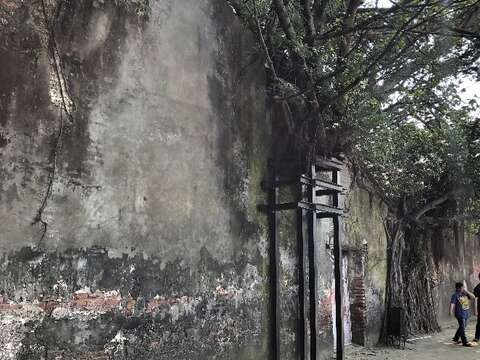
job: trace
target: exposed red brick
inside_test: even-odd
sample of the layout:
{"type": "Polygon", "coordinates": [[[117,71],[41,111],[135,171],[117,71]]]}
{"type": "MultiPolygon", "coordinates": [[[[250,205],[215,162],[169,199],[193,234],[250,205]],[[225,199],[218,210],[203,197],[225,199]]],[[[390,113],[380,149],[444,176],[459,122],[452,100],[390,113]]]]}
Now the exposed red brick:
{"type": "Polygon", "coordinates": [[[52,359],[59,360],[73,360],[71,359],[80,360],[106,360],[111,359],[105,353],[104,351],[87,351],[79,353],[79,352],[74,353],[61,351],[51,351],[49,353],[52,359]]]}
{"type": "Polygon", "coordinates": [[[185,304],[192,301],[194,299],[187,297],[177,298],[173,298],[167,299],[159,297],[156,297],[147,302],[146,308],[147,312],[153,312],[157,311],[160,307],[165,306],[171,306],[177,304],[185,304]]]}
{"type": "Polygon", "coordinates": [[[360,345],[365,345],[366,335],[366,313],[367,309],[366,298],[365,284],[363,276],[359,275],[360,276],[353,276],[350,281],[350,303],[351,301],[350,309],[352,333],[352,340],[356,343],[360,345]]]}
{"type": "Polygon", "coordinates": [[[332,313],[332,304],[335,298],[334,289],[329,289],[329,294],[319,300],[318,315],[318,322],[319,320],[318,329],[326,329],[331,328],[333,322],[332,313]]]}
{"type": "MultiPolygon", "coordinates": [[[[56,299],[43,298],[43,299],[34,303],[16,303],[8,302],[8,299],[0,303],[0,313],[6,313],[21,310],[26,305],[37,308],[47,313],[52,313],[55,309],[60,308],[68,309],[70,311],[80,310],[81,311],[104,312],[112,311],[116,310],[121,311],[127,316],[132,314],[137,301],[130,296],[125,300],[119,295],[97,292],[99,293],[91,293],[83,292],[73,294],[71,300],[62,302],[56,299]]],[[[176,304],[187,303],[193,300],[187,297],[166,299],[157,297],[148,301],[147,300],[146,311],[152,313],[156,312],[163,306],[171,306],[176,304]]]]}
{"type": "Polygon", "coordinates": [[[1,303],[0,306],[0,312],[4,313],[6,312],[10,312],[16,310],[22,309],[22,305],[20,304],[15,304],[1,303]]]}

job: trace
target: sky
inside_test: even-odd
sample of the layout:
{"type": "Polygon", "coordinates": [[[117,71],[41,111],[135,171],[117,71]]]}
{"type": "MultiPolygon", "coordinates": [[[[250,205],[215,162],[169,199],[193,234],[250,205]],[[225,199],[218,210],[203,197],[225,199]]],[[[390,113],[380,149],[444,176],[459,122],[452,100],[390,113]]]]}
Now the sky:
{"type": "MultiPolygon", "coordinates": [[[[458,85],[461,90],[465,89],[462,93],[462,99],[466,104],[472,99],[476,99],[480,103],[480,81],[472,77],[462,77],[464,76],[458,78],[458,85]]],[[[376,6],[386,8],[390,7],[396,3],[389,0],[366,0],[363,6],[376,6]]],[[[475,114],[475,116],[480,117],[480,108],[475,114]]]]}

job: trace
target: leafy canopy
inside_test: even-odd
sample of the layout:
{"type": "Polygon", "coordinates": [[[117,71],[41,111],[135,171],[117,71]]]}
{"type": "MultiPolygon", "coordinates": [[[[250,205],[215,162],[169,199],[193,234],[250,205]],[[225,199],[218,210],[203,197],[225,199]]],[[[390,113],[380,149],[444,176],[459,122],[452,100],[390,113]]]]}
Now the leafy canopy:
{"type": "Polygon", "coordinates": [[[474,209],[480,190],[480,131],[474,114],[479,111],[476,101],[463,101],[459,81],[468,77],[479,78],[480,32],[480,3],[474,0],[446,1],[427,0],[372,3],[354,0],[228,0],[230,4],[248,27],[256,34],[258,49],[265,56],[270,80],[269,89],[272,98],[286,106],[292,118],[290,134],[297,148],[307,156],[347,154],[376,185],[383,198],[394,208],[405,205],[422,216],[439,205],[455,200],[457,214],[474,209]]]}

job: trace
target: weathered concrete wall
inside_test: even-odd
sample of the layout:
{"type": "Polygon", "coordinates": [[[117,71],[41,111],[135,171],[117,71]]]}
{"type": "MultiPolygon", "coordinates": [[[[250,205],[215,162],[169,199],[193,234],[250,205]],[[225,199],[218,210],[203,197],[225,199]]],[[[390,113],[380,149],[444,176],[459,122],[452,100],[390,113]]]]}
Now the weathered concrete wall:
{"type": "MultiPolygon", "coordinates": [[[[298,256],[296,211],[279,212],[277,221],[278,231],[277,237],[279,244],[279,251],[280,257],[279,261],[280,315],[281,319],[280,324],[280,341],[281,359],[298,359],[297,337],[299,309],[298,294],[298,256]]],[[[284,203],[294,201],[296,193],[294,189],[284,188],[279,193],[278,203],[284,203]]]]}
{"type": "MultiPolygon", "coordinates": [[[[350,251],[348,258],[352,263],[356,260],[363,259],[363,274],[355,274],[364,277],[366,316],[365,345],[373,345],[378,343],[382,326],[385,308],[385,291],[387,280],[387,247],[388,243],[383,221],[387,215],[387,208],[381,200],[370,191],[353,183],[344,206],[350,211],[346,220],[345,245],[350,251]]],[[[350,276],[355,275],[350,272],[350,276]]]]}
{"type": "Polygon", "coordinates": [[[268,357],[268,302],[265,218],[256,211],[256,204],[263,202],[260,186],[269,148],[269,131],[265,113],[263,65],[252,61],[252,44],[223,0],[63,1],[55,12],[51,1],[46,1],[46,18],[39,1],[28,5],[18,1],[5,1],[0,40],[0,141],[1,150],[0,201],[0,303],[0,359],[168,359],[263,359],[268,357]],[[61,64],[57,75],[54,64],[61,64]],[[50,24],[55,35],[49,36],[50,24]]]}

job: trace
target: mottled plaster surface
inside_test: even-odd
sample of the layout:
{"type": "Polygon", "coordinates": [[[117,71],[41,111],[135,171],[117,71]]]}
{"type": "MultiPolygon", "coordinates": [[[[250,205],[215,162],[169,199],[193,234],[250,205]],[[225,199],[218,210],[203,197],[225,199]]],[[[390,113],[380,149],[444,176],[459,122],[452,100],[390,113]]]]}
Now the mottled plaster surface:
{"type": "Polygon", "coordinates": [[[51,52],[41,8],[11,1],[11,35],[2,28],[1,37],[10,41],[0,48],[1,149],[0,218],[0,314],[2,333],[0,337],[1,359],[193,359],[262,359],[268,356],[268,307],[266,236],[265,220],[255,207],[264,200],[260,188],[269,149],[269,131],[265,110],[263,65],[252,57],[252,41],[222,0],[151,0],[148,16],[138,15],[137,2],[65,1],[56,14],[54,42],[61,71],[61,86],[56,79],[51,52]],[[45,198],[54,161],[56,165],[51,194],[40,217],[48,226],[43,240],[41,222],[34,221],[45,198]],[[62,119],[64,126],[59,146],[55,147],[62,119]]]}

